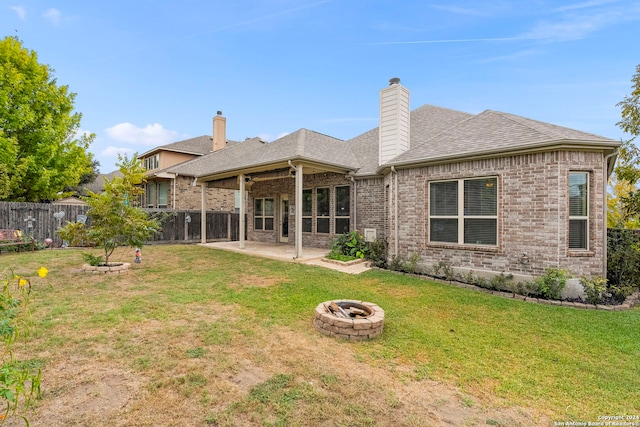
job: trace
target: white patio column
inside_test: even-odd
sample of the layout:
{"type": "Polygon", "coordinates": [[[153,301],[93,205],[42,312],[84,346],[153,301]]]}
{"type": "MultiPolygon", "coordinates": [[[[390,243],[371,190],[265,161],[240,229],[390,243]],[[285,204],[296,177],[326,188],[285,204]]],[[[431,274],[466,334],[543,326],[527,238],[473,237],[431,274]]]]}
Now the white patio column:
{"type": "Polygon", "coordinates": [[[201,243],[206,243],[206,189],[207,183],[202,181],[201,185],[201,243]]]}
{"type": "Polygon", "coordinates": [[[238,176],[239,182],[240,199],[239,218],[239,248],[244,249],[245,247],[245,216],[246,212],[245,189],[245,176],[246,175],[242,174],[238,176]]]}
{"type": "Polygon", "coordinates": [[[296,259],[302,258],[302,223],[303,221],[302,214],[303,181],[303,167],[301,164],[296,167],[295,184],[295,253],[296,259]]]}

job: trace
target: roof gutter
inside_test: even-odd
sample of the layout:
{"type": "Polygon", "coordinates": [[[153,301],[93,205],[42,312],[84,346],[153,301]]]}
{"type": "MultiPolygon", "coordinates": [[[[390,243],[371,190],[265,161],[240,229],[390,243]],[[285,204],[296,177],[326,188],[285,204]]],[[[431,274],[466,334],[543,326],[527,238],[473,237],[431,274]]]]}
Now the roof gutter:
{"type": "Polygon", "coordinates": [[[245,174],[260,172],[281,167],[289,166],[294,161],[307,163],[312,167],[325,168],[332,172],[339,173],[343,173],[346,171],[357,171],[356,167],[349,166],[332,163],[322,162],[301,156],[262,163],[260,163],[244,167],[240,167],[221,171],[211,174],[203,174],[196,177],[199,182],[214,180],[245,174]]]}
{"type": "MultiPolygon", "coordinates": [[[[468,154],[462,153],[455,155],[443,156],[436,158],[425,160],[412,160],[392,163],[397,168],[429,166],[440,164],[463,161],[470,161],[491,158],[526,154],[565,149],[591,150],[595,149],[604,150],[614,148],[616,151],[620,143],[611,144],[607,143],[595,143],[592,141],[564,141],[555,141],[542,145],[532,145],[523,147],[518,150],[490,150],[468,154]]],[[[377,174],[384,174],[388,171],[391,164],[388,163],[379,167],[376,171],[377,174]]]]}
{"type": "Polygon", "coordinates": [[[398,239],[399,226],[398,219],[398,179],[397,172],[394,166],[391,166],[391,171],[395,179],[394,182],[394,256],[397,257],[399,248],[398,239]]]}

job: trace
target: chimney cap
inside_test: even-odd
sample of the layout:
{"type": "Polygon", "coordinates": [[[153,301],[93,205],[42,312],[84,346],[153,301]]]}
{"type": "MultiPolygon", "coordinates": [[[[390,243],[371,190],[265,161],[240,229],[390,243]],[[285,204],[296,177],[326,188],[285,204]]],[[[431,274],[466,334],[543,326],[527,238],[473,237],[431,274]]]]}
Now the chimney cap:
{"type": "Polygon", "coordinates": [[[218,116],[221,116],[222,115],[222,111],[218,110],[217,113],[218,116]]]}
{"type": "Polygon", "coordinates": [[[392,85],[401,83],[400,82],[400,78],[394,77],[389,80],[389,84],[392,85]]]}

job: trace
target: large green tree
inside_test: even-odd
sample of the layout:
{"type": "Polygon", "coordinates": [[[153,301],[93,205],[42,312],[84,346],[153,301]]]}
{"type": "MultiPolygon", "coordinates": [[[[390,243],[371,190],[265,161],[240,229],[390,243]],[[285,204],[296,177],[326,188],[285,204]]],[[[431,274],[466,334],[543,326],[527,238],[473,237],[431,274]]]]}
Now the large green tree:
{"type": "Polygon", "coordinates": [[[87,151],[95,135],[79,135],[81,114],[74,111],[75,94],[70,92],[67,86],[57,84],[50,67],[39,63],[35,52],[24,48],[20,40],[14,37],[6,37],[0,41],[0,201],[38,201],[53,200],[60,197],[60,193],[79,184],[81,178],[95,169],[92,154],[87,151]]]}
{"type": "Polygon", "coordinates": [[[611,211],[608,220],[608,227],[636,228],[640,222],[640,150],[634,142],[640,133],[640,65],[637,65],[635,74],[632,79],[632,90],[617,106],[621,108],[621,120],[617,124],[630,138],[623,142],[614,173],[614,181],[613,194],[609,196],[608,204],[611,211]]]}

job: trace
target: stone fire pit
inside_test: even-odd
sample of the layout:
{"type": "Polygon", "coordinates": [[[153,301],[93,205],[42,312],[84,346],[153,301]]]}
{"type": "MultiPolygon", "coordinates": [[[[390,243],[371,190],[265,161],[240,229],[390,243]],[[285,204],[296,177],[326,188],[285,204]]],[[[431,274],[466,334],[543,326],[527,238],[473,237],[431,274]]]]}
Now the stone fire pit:
{"type": "Polygon", "coordinates": [[[315,311],[313,324],[317,330],[326,335],[354,341],[361,341],[373,338],[381,334],[383,330],[384,318],[384,311],[377,305],[372,303],[354,300],[335,300],[321,303],[316,307],[315,311]]]}

